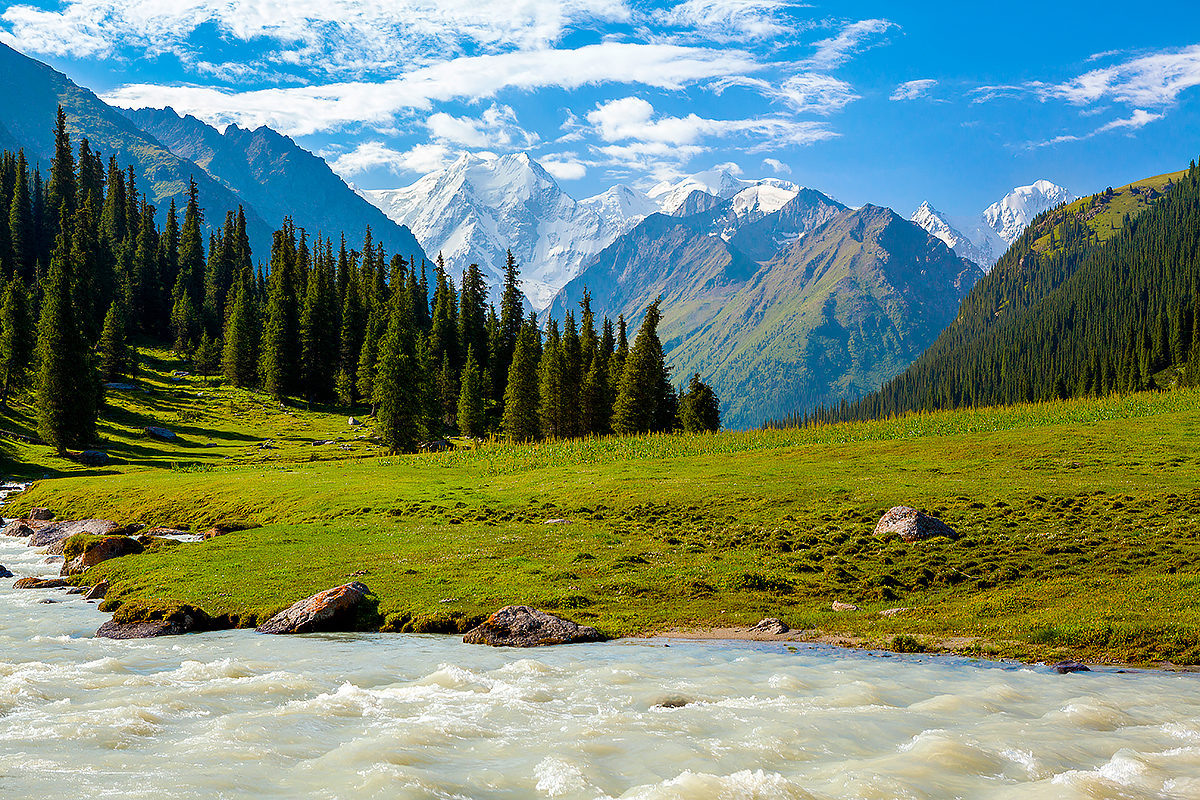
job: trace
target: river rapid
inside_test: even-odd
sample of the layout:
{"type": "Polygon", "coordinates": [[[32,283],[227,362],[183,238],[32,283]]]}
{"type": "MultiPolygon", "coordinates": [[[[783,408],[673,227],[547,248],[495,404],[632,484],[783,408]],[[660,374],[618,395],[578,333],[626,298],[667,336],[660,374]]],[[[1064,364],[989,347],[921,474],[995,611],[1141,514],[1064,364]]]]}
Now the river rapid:
{"type": "MultiPolygon", "coordinates": [[[[400,634],[273,636],[231,631],[136,641],[98,640],[91,635],[106,617],[94,605],[59,591],[15,590],[0,580],[0,786],[5,797],[178,798],[953,798],[1200,798],[1200,679],[1190,674],[1108,671],[1059,676],[1046,669],[946,658],[904,657],[779,644],[637,640],[521,651],[464,645],[457,638],[400,634]]],[[[0,562],[18,576],[55,574],[58,568],[19,539],[0,538],[0,562]]]]}

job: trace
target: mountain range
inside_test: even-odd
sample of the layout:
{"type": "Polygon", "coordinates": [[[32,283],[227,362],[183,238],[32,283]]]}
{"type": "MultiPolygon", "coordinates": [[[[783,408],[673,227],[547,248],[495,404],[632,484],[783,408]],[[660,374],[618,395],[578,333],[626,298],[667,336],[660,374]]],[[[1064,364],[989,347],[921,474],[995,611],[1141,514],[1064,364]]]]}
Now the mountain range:
{"type": "Polygon", "coordinates": [[[932,206],[928,201],[922,203],[910,218],[961,256],[975,262],[987,271],[1020,236],[1033,219],[1043,212],[1077,199],[1069,190],[1043,179],[1026,186],[1016,187],[998,201],[990,205],[975,219],[955,222],[932,206]]]}
{"type": "Polygon", "coordinates": [[[268,260],[273,231],[282,225],[284,214],[292,214],[295,223],[315,235],[318,231],[336,238],[344,231],[356,248],[369,224],[376,241],[386,242],[390,251],[422,259],[425,255],[410,231],[386,218],[337,177],[323,161],[267,127],[251,131],[231,127],[224,134],[192,117],[179,118],[172,110],[127,112],[109,105],[53,68],[0,43],[0,143],[12,149],[23,148],[32,162],[48,165],[54,152],[53,136],[57,107],[65,109],[68,130],[74,141],[87,137],[91,148],[134,168],[140,192],[161,211],[173,200],[180,208],[187,200],[189,180],[196,181],[200,203],[211,225],[221,224],[227,211],[245,210],[248,234],[256,260],[268,260]]]}

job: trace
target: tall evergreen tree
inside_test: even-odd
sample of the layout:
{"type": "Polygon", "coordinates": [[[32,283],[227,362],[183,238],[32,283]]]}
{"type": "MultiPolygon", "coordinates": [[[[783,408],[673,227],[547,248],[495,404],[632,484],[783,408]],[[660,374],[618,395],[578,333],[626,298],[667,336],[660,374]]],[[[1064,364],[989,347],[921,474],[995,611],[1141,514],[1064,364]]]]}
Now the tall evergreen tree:
{"type": "Polygon", "coordinates": [[[551,439],[570,436],[567,426],[568,401],[565,386],[564,356],[561,337],[556,320],[551,317],[538,368],[538,384],[539,412],[543,437],[551,439]]]}
{"type": "Polygon", "coordinates": [[[20,276],[16,275],[5,284],[0,303],[0,374],[4,383],[0,387],[0,407],[6,407],[12,385],[20,382],[28,370],[33,352],[34,339],[30,334],[33,327],[28,299],[20,276]]]}
{"type": "Polygon", "coordinates": [[[390,305],[387,328],[380,343],[377,373],[375,381],[376,431],[392,452],[414,452],[423,433],[421,427],[423,399],[421,389],[420,363],[416,343],[416,331],[406,293],[396,292],[390,305]]]}
{"type": "Polygon", "coordinates": [[[507,380],[502,421],[502,429],[506,437],[512,442],[526,442],[539,439],[541,427],[539,414],[538,373],[538,331],[535,323],[523,327],[518,337],[507,380]]]}
{"type": "Polygon", "coordinates": [[[8,222],[11,269],[25,281],[31,280],[34,276],[35,240],[33,225],[33,212],[28,180],[28,169],[23,149],[17,156],[14,179],[14,186],[9,208],[8,222]]]}
{"type": "Polygon", "coordinates": [[[132,352],[126,341],[124,316],[120,309],[118,300],[114,300],[110,305],[105,316],[98,346],[100,374],[104,380],[111,382],[122,381],[131,376],[134,363],[132,352]]]}
{"type": "Polygon", "coordinates": [[[716,432],[720,426],[719,401],[711,387],[700,380],[699,374],[694,374],[690,381],[687,391],[680,399],[679,422],[684,431],[691,433],[716,432]]]}
{"type": "Polygon", "coordinates": [[[63,108],[58,106],[54,136],[54,155],[52,159],[49,182],[46,191],[45,229],[44,233],[47,240],[45,247],[47,251],[60,233],[62,221],[72,219],[76,209],[77,193],[74,155],[69,134],[66,128],[66,116],[63,108]]]}
{"type": "Polygon", "coordinates": [[[462,435],[475,438],[481,437],[485,430],[484,424],[485,404],[483,375],[475,358],[473,347],[468,352],[461,379],[461,390],[457,406],[457,416],[458,426],[462,435]]]}
{"type": "Polygon", "coordinates": [[[660,320],[659,301],[657,300],[648,307],[643,321],[623,369],[619,391],[613,413],[613,429],[619,434],[626,435],[668,430],[673,426],[676,409],[674,391],[668,380],[660,341],[657,335],[657,327],[660,320]]]}
{"type": "MultiPolygon", "coordinates": [[[[58,252],[52,259],[45,286],[42,310],[38,325],[36,397],[39,435],[62,456],[68,447],[85,445],[93,437],[97,410],[98,392],[88,348],[79,329],[70,296],[68,275],[64,263],[71,249],[61,235],[58,252]]],[[[60,228],[66,223],[64,212],[60,228]]]]}
{"type": "Polygon", "coordinates": [[[302,377],[305,393],[309,400],[325,402],[333,398],[336,380],[339,350],[339,328],[340,314],[337,303],[333,271],[334,265],[331,248],[318,242],[315,266],[308,281],[304,304],[300,319],[300,334],[302,377]]]}
{"type": "Polygon", "coordinates": [[[222,362],[222,371],[227,380],[235,386],[250,387],[257,383],[257,312],[249,269],[245,267],[233,292],[232,307],[225,323],[222,362]]]}

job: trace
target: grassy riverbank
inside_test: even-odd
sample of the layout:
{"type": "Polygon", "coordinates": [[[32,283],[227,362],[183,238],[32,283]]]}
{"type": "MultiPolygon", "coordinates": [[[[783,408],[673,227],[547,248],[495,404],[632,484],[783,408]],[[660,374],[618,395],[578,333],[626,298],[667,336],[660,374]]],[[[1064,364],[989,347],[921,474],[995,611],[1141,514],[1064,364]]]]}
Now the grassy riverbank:
{"type": "Polygon", "coordinates": [[[248,623],[308,594],[357,576],[378,595],[381,619],[392,628],[441,629],[516,601],[538,605],[621,636],[680,628],[741,626],[775,615],[797,629],[908,649],[948,642],[961,651],[1029,658],[1070,656],[1130,662],[1200,663],[1200,392],[1187,391],[944,414],[810,430],[582,441],[517,447],[497,444],[442,454],[382,458],[341,416],[286,408],[219,386],[181,388],[162,385],[161,395],[202,395],[176,407],[194,419],[182,444],[150,443],[138,435],[140,416],[111,437],[122,463],[111,468],[73,471],[47,461],[38,467],[61,477],[39,481],[15,506],[49,505],[60,514],[200,528],[221,520],[250,520],[264,527],[101,564],[81,580],[111,579],[114,598],[153,597],[185,601],[248,623]],[[875,540],[871,531],[883,510],[897,504],[912,504],[942,518],[963,533],[960,539],[911,544],[875,540]],[[856,603],[862,611],[832,613],[832,600],[856,603]],[[310,442],[344,435],[348,449],[310,442]],[[913,609],[887,619],[877,612],[899,605],[913,609]],[[271,436],[277,449],[258,450],[258,441],[271,436]]]}

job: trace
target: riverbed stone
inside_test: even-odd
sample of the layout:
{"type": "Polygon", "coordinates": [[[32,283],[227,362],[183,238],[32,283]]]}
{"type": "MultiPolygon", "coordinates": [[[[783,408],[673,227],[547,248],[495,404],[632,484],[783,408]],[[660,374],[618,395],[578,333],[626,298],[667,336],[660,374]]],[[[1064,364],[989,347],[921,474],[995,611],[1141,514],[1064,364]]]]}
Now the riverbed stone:
{"type": "Polygon", "coordinates": [[[88,591],[84,597],[85,600],[98,600],[104,598],[109,588],[109,581],[103,578],[99,583],[94,586],[88,591]]]}
{"type": "Polygon", "coordinates": [[[49,578],[27,577],[16,580],[13,586],[14,589],[40,589],[61,588],[69,585],[65,579],[61,578],[49,578]]]}
{"type": "Polygon", "coordinates": [[[6,568],[2,565],[0,565],[0,579],[13,577],[13,573],[6,568]]]}
{"type": "Polygon", "coordinates": [[[39,526],[32,524],[30,520],[16,519],[11,521],[0,530],[0,535],[15,537],[29,537],[33,535],[39,526]]]}
{"type": "MultiPolygon", "coordinates": [[[[110,520],[94,519],[81,520],[52,523],[36,528],[34,533],[29,538],[28,545],[32,547],[51,547],[59,544],[74,535],[80,533],[95,535],[108,535],[117,531],[119,526],[110,520]]],[[[61,549],[56,553],[51,549],[51,554],[61,554],[61,549]]]]}
{"type": "Polygon", "coordinates": [[[831,605],[832,610],[836,612],[848,612],[860,610],[859,607],[853,604],[846,603],[839,601],[833,601],[831,605]]]}
{"type": "Polygon", "coordinates": [[[915,542],[939,536],[943,536],[953,539],[957,538],[958,533],[940,520],[909,506],[897,506],[888,510],[877,523],[874,533],[877,537],[899,536],[904,542],[915,542]]]}
{"type": "Polygon", "coordinates": [[[499,609],[479,626],[467,632],[463,639],[464,643],[512,647],[528,647],[603,641],[607,638],[594,627],[581,626],[576,623],[524,605],[514,605],[499,609]]]}
{"type": "Polygon", "coordinates": [[[346,630],[353,619],[354,612],[370,593],[370,589],[360,581],[353,582],[329,589],[299,601],[272,617],[256,629],[259,633],[274,634],[288,634],[321,631],[346,630]]]}
{"type": "Polygon", "coordinates": [[[1067,660],[1051,665],[1051,669],[1055,670],[1059,674],[1066,674],[1078,672],[1086,672],[1091,671],[1089,667],[1079,662],[1072,660],[1067,660]]]}
{"type": "Polygon", "coordinates": [[[118,608],[112,619],[102,625],[97,631],[96,637],[115,639],[131,639],[178,635],[209,630],[212,621],[208,615],[200,609],[185,603],[147,599],[126,602],[118,608]]]}
{"type": "Polygon", "coordinates": [[[125,536],[106,536],[106,537],[90,542],[85,550],[68,563],[64,564],[61,574],[65,576],[72,576],[77,575],[98,564],[108,560],[128,555],[137,555],[144,552],[144,546],[136,540],[125,536]]]}
{"type": "Polygon", "coordinates": [[[789,632],[790,628],[778,619],[774,618],[764,618],[748,630],[754,633],[772,635],[781,635],[789,632]]]}

